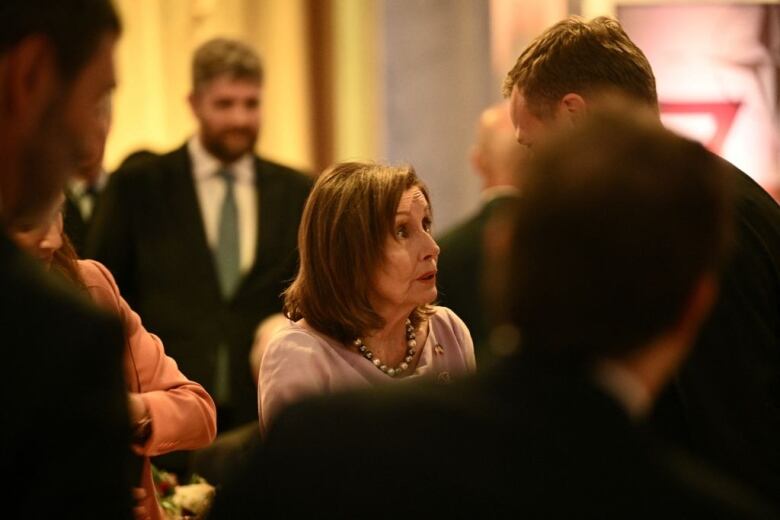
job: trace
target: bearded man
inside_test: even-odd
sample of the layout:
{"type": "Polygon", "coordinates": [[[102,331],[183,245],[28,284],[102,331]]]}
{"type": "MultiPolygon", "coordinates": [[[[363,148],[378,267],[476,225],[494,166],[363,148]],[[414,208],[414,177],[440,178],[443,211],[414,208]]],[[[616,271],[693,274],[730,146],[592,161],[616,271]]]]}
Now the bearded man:
{"type": "Polygon", "coordinates": [[[248,361],[254,330],[263,318],[281,309],[280,293],[294,274],[298,222],[312,181],[306,175],[253,154],[260,129],[263,70],[257,54],[242,42],[220,38],[206,42],[195,51],[192,70],[193,82],[189,103],[199,126],[197,134],[176,150],[123,169],[112,175],[101,199],[87,241],[87,255],[108,265],[130,305],[137,310],[150,330],[162,337],[169,355],[176,359],[185,374],[205,387],[217,403],[220,431],[257,418],[256,393],[248,361]]]}

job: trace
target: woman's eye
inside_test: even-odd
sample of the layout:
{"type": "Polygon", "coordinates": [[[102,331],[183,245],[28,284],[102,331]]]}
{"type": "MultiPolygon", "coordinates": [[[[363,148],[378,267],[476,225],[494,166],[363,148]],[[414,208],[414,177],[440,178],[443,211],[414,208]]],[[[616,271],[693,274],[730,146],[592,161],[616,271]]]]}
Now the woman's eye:
{"type": "Polygon", "coordinates": [[[423,229],[426,231],[424,232],[430,233],[432,230],[432,225],[431,221],[427,220],[423,222],[423,229]]]}
{"type": "Polygon", "coordinates": [[[396,230],[396,237],[400,239],[401,238],[408,238],[408,231],[406,227],[407,226],[398,226],[396,230]]]}

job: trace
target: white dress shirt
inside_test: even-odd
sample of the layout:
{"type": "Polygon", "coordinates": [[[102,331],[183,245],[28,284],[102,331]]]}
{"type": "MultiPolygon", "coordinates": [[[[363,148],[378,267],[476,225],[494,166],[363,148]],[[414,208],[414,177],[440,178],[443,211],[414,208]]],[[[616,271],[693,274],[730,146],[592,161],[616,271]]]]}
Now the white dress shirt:
{"type": "MultiPolygon", "coordinates": [[[[77,207],[84,221],[89,221],[94,210],[95,199],[86,195],[88,189],[88,185],[86,180],[79,178],[71,178],[66,185],[71,198],[77,207]]],[[[93,184],[96,194],[103,190],[108,179],[108,175],[106,171],[101,169],[98,177],[93,184]]]]}
{"type": "Polygon", "coordinates": [[[229,169],[235,177],[234,190],[238,212],[239,228],[240,268],[242,275],[247,273],[254,263],[258,232],[258,193],[255,182],[254,159],[251,153],[246,154],[231,164],[224,165],[204,148],[198,135],[188,141],[188,150],[192,164],[195,186],[208,243],[213,254],[217,246],[220,212],[225,193],[225,181],[216,173],[223,167],[229,169]]]}

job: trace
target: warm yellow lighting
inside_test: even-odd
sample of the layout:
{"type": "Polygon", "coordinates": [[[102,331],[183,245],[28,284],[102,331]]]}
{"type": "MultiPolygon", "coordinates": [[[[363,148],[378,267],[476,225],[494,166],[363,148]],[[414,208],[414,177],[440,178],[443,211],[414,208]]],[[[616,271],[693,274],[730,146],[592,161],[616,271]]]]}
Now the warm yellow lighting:
{"type": "Polygon", "coordinates": [[[270,158],[299,168],[310,169],[312,164],[308,50],[305,0],[116,0],[125,29],[117,51],[117,70],[120,82],[114,98],[114,121],[106,152],[106,167],[112,171],[127,154],[140,148],[166,152],[181,144],[196,128],[185,99],[190,89],[190,64],[193,51],[203,41],[216,36],[236,37],[245,41],[259,51],[265,65],[267,81],[263,101],[263,130],[259,147],[262,154],[270,158]]]}
{"type": "Polygon", "coordinates": [[[339,0],[333,2],[334,94],[334,118],[335,122],[334,157],[335,161],[378,159],[380,154],[378,133],[379,121],[379,65],[377,61],[377,42],[379,37],[376,0],[339,0]]]}

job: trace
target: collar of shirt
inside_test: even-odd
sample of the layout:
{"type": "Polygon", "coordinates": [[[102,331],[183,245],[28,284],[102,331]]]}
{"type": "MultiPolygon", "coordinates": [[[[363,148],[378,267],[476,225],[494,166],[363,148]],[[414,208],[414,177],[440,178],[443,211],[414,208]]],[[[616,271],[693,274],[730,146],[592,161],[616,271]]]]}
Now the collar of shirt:
{"type": "Polygon", "coordinates": [[[253,155],[249,152],[232,163],[225,165],[210,153],[206,149],[202,144],[200,138],[197,134],[188,141],[188,150],[193,167],[192,170],[194,178],[198,183],[214,177],[221,167],[226,167],[233,173],[236,183],[250,185],[254,183],[253,155]]]}
{"type": "MultiPolygon", "coordinates": [[[[71,178],[67,184],[67,190],[74,196],[79,199],[87,192],[88,184],[83,178],[71,178]]],[[[98,177],[93,185],[96,191],[99,192],[103,189],[108,179],[108,174],[105,170],[101,169],[98,177]]]]}

